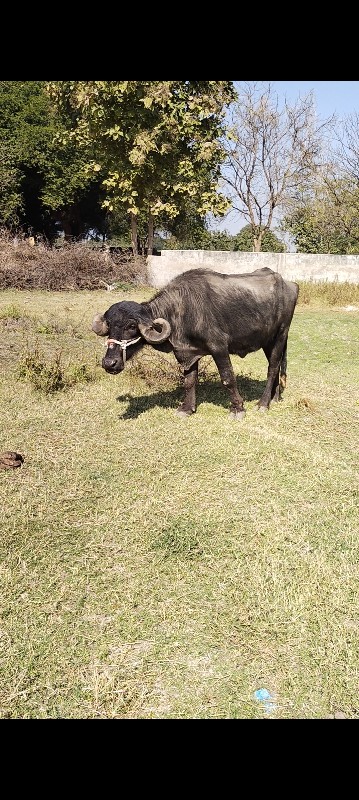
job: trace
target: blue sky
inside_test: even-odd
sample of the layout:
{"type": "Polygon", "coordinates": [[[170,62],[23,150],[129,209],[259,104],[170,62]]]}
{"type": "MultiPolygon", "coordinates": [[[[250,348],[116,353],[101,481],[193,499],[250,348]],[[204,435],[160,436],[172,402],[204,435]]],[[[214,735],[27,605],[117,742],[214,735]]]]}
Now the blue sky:
{"type": "Polygon", "coordinates": [[[286,96],[289,101],[297,99],[299,95],[303,96],[313,90],[318,114],[321,117],[329,117],[335,112],[340,118],[355,111],[359,111],[359,81],[272,81],[273,87],[281,98],[286,96]]]}
{"type": "MultiPolygon", "coordinates": [[[[326,119],[335,113],[340,120],[355,111],[359,112],[359,81],[271,81],[272,87],[277,93],[280,100],[286,99],[291,103],[313,91],[317,114],[320,119],[326,119]]],[[[226,230],[233,234],[237,233],[246,222],[237,213],[232,211],[224,220],[214,225],[215,229],[226,230]]]]}

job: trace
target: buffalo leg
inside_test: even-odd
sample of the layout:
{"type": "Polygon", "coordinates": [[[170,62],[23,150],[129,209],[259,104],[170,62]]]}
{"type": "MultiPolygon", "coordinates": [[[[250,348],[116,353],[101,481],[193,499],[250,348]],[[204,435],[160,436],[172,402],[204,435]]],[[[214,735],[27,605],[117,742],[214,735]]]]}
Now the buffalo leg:
{"type": "Polygon", "coordinates": [[[184,369],[184,382],[185,396],[183,401],[177,410],[177,414],[182,417],[189,416],[196,411],[196,387],[198,376],[198,360],[189,369],[184,369]]]}
{"type": "Polygon", "coordinates": [[[230,415],[234,418],[239,420],[245,416],[244,401],[240,394],[239,395],[236,379],[228,353],[221,355],[213,355],[213,357],[219,372],[222,384],[228,391],[231,399],[230,411],[230,415]]]}
{"type": "Polygon", "coordinates": [[[272,397],[273,401],[277,402],[281,400],[283,392],[286,387],[287,367],[287,338],[282,353],[279,373],[276,386],[273,387],[272,392],[272,397]]]}
{"type": "Polygon", "coordinates": [[[286,371],[287,359],[286,355],[287,349],[287,332],[277,339],[273,346],[264,348],[264,351],[268,361],[267,383],[263,394],[258,404],[259,410],[264,411],[268,410],[271,399],[277,401],[280,399],[281,391],[285,388],[286,380],[286,371]]]}

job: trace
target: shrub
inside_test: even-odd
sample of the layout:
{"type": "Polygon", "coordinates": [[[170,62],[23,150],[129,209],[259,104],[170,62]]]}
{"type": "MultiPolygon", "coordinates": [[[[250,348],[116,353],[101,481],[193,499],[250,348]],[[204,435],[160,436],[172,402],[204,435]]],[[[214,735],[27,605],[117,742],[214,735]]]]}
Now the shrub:
{"type": "MultiPolygon", "coordinates": [[[[128,363],[133,375],[140,378],[151,388],[157,388],[160,386],[166,389],[177,388],[183,381],[183,371],[178,362],[171,355],[167,356],[156,351],[145,348],[128,363]]],[[[212,359],[210,357],[201,359],[198,373],[200,382],[211,379],[216,372],[213,366],[212,359]]]]}
{"type": "Polygon", "coordinates": [[[18,321],[22,318],[23,314],[19,307],[14,304],[8,306],[0,309],[0,320],[11,320],[18,321]]]}
{"type": "Polygon", "coordinates": [[[65,244],[59,248],[42,245],[30,247],[26,239],[15,243],[6,232],[0,233],[0,289],[10,288],[21,289],[70,290],[82,289],[93,290],[103,288],[103,285],[124,289],[133,289],[134,285],[146,285],[146,265],[145,258],[141,256],[134,257],[127,253],[117,254],[113,259],[109,253],[99,248],[94,249],[85,243],[65,244]]]}
{"type": "Polygon", "coordinates": [[[50,357],[47,357],[39,351],[38,346],[33,350],[27,350],[23,355],[20,360],[18,368],[18,374],[19,378],[27,381],[37,390],[46,394],[51,394],[72,387],[78,383],[86,383],[96,379],[95,371],[89,368],[87,364],[83,363],[79,364],[70,364],[66,367],[64,366],[61,351],[59,351],[50,357]]]}
{"type": "Polygon", "coordinates": [[[297,281],[299,288],[299,294],[298,303],[301,305],[308,305],[312,302],[315,301],[327,304],[330,306],[352,304],[359,304],[359,285],[354,283],[333,281],[318,282],[310,281],[309,282],[297,281]]]}

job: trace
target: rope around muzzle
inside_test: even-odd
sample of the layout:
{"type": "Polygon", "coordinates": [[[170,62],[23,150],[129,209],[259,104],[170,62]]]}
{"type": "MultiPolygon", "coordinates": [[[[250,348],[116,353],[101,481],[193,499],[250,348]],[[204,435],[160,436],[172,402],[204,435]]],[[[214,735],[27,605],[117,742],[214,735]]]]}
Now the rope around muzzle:
{"type": "Polygon", "coordinates": [[[126,349],[130,344],[134,344],[138,342],[142,337],[140,336],[138,337],[133,339],[127,340],[116,340],[111,338],[107,340],[106,344],[107,348],[110,344],[117,344],[121,347],[123,354],[123,364],[125,367],[126,359],[126,349]]]}

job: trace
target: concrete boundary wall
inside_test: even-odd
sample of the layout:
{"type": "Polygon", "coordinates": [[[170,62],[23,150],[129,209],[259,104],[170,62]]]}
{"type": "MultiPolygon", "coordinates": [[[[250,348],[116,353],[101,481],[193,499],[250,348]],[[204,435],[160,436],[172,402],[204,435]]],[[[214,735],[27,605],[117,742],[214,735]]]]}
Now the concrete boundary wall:
{"type": "Polygon", "coordinates": [[[209,268],[227,274],[246,273],[262,267],[268,267],[289,280],[342,282],[359,283],[359,255],[345,255],[341,256],[321,254],[317,255],[296,253],[266,253],[219,251],[189,250],[163,250],[160,256],[148,256],[147,260],[149,284],[157,288],[162,288],[173,278],[189,269],[198,268],[209,268]]]}

